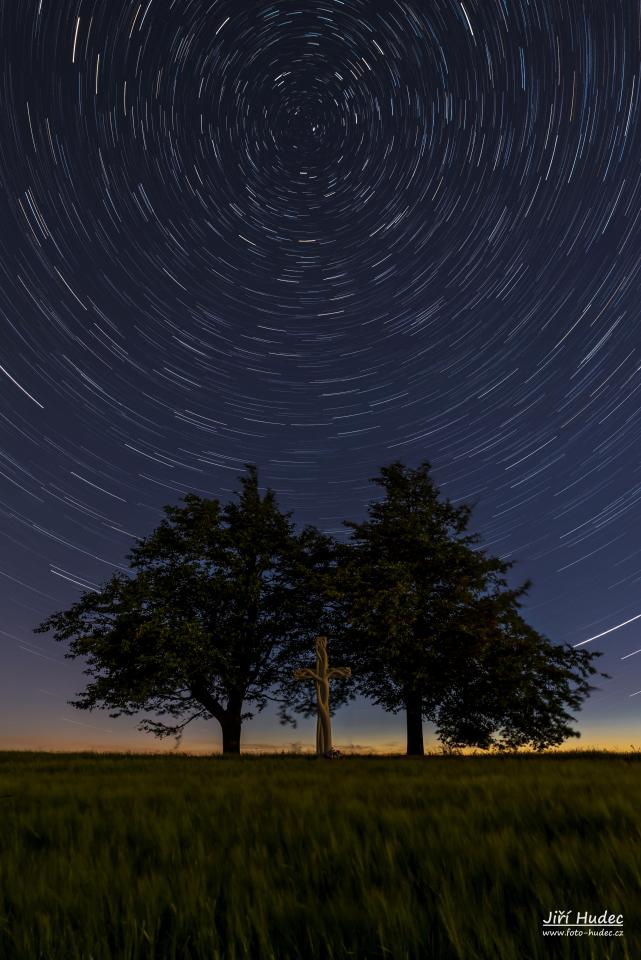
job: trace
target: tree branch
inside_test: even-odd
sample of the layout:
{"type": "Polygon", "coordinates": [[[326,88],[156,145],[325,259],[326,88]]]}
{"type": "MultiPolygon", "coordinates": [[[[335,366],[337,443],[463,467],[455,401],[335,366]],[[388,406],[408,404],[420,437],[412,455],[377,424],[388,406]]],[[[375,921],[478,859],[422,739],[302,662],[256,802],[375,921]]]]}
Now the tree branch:
{"type": "Polygon", "coordinates": [[[202,677],[198,677],[191,683],[190,688],[193,696],[221,725],[224,721],[226,716],[226,712],[222,705],[210,693],[207,687],[206,680],[202,677]]]}

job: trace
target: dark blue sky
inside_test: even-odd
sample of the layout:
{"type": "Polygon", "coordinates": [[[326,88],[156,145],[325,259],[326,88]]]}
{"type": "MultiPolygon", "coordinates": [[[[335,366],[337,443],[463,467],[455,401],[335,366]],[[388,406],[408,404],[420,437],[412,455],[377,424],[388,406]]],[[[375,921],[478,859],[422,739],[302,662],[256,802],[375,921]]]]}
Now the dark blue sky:
{"type": "MultiPolygon", "coordinates": [[[[359,518],[373,490],[368,480],[384,462],[430,460],[445,494],[476,503],[475,524],[492,552],[516,561],[515,575],[534,579],[527,618],[554,640],[578,643],[641,614],[640,302],[641,252],[640,11],[633,0],[475,0],[240,3],[169,0],[98,3],[87,0],[0,0],[2,108],[0,119],[0,580],[3,615],[0,649],[0,745],[146,743],[132,722],[76,713],[65,702],[83,684],[79,665],[64,661],[62,647],[30,632],[37,621],[111,575],[133,541],[156,526],[162,506],[190,490],[228,499],[244,462],[253,462],[297,518],[336,532],[344,518],[359,518]]],[[[637,742],[641,658],[620,659],[641,647],[639,619],[594,641],[612,678],[584,710],[585,742],[637,742]]],[[[382,744],[402,739],[402,723],[362,704],[337,717],[337,741],[382,744]]],[[[313,730],[282,731],[267,718],[251,724],[252,742],[313,741],[313,730]]],[[[213,727],[194,734],[203,745],[219,733],[213,727]]]]}

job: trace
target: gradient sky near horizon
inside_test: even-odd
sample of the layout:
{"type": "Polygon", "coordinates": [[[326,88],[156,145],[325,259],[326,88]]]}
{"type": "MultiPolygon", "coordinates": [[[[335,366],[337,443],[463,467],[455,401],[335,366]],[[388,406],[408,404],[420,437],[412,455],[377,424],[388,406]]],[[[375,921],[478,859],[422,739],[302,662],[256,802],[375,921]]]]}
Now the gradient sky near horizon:
{"type": "MultiPolygon", "coordinates": [[[[334,0],[239,3],[228,0],[20,0],[0,0],[0,593],[0,748],[158,747],[132,720],[78,712],[66,703],[83,686],[82,667],[32,627],[122,567],[127,550],[187,491],[229,499],[245,463],[253,462],[297,519],[337,533],[344,518],[360,518],[375,491],[369,480],[384,462],[430,460],[445,495],[475,503],[474,526],[492,552],[516,562],[515,579],[533,579],[525,617],[553,640],[604,650],[599,666],[611,674],[580,714],[581,746],[641,745],[641,129],[641,12],[637,0],[334,0]]],[[[360,701],[336,715],[337,744],[396,750],[403,746],[403,720],[360,701]]],[[[244,739],[255,746],[313,745],[313,721],[282,729],[268,713],[248,724],[244,739]]],[[[187,729],[185,748],[217,746],[220,736],[214,723],[187,729]]]]}

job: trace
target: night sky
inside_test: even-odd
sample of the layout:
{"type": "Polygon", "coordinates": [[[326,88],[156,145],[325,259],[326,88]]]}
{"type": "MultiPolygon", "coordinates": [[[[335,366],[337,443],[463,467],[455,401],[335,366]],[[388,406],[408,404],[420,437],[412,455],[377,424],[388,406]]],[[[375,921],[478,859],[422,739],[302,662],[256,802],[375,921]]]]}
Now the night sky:
{"type": "MultiPolygon", "coordinates": [[[[65,703],[84,685],[81,670],[51,638],[32,635],[33,626],[124,566],[126,551],[187,491],[229,499],[245,463],[253,461],[296,519],[338,533],[344,518],[359,519],[376,490],[368,481],[385,462],[430,460],[445,495],[475,503],[474,525],[492,552],[516,562],[515,579],[534,579],[525,617],[554,641],[586,644],[606,652],[599,666],[612,674],[581,714],[582,745],[639,744],[641,704],[641,611],[641,165],[641,13],[634,0],[322,0],[318,2],[0,0],[0,592],[0,746],[159,746],[130,719],[80,713],[65,703]]],[[[360,702],[336,715],[335,741],[384,748],[403,742],[403,721],[360,702]]],[[[266,714],[245,728],[246,744],[314,743],[313,721],[292,732],[266,714]]],[[[187,734],[183,745],[204,750],[219,741],[214,721],[187,734]]]]}

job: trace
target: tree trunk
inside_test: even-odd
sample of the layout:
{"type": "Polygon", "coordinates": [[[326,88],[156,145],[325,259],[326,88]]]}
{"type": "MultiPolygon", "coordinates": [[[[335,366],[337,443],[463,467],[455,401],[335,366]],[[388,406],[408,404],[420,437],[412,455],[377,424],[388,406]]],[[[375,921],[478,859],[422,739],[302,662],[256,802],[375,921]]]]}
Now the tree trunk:
{"type": "Polygon", "coordinates": [[[411,692],[406,695],[405,705],[406,709],[407,731],[407,756],[424,756],[423,728],[422,723],[422,698],[420,693],[415,692],[411,692]]]}
{"type": "Polygon", "coordinates": [[[191,677],[190,689],[192,696],[221,724],[223,743],[223,754],[240,754],[241,726],[241,716],[244,696],[233,690],[228,699],[226,709],[209,691],[206,679],[202,675],[196,674],[191,677]]]}
{"type": "Polygon", "coordinates": [[[241,725],[240,712],[231,715],[227,715],[221,723],[223,739],[223,754],[240,754],[241,725]]]}

